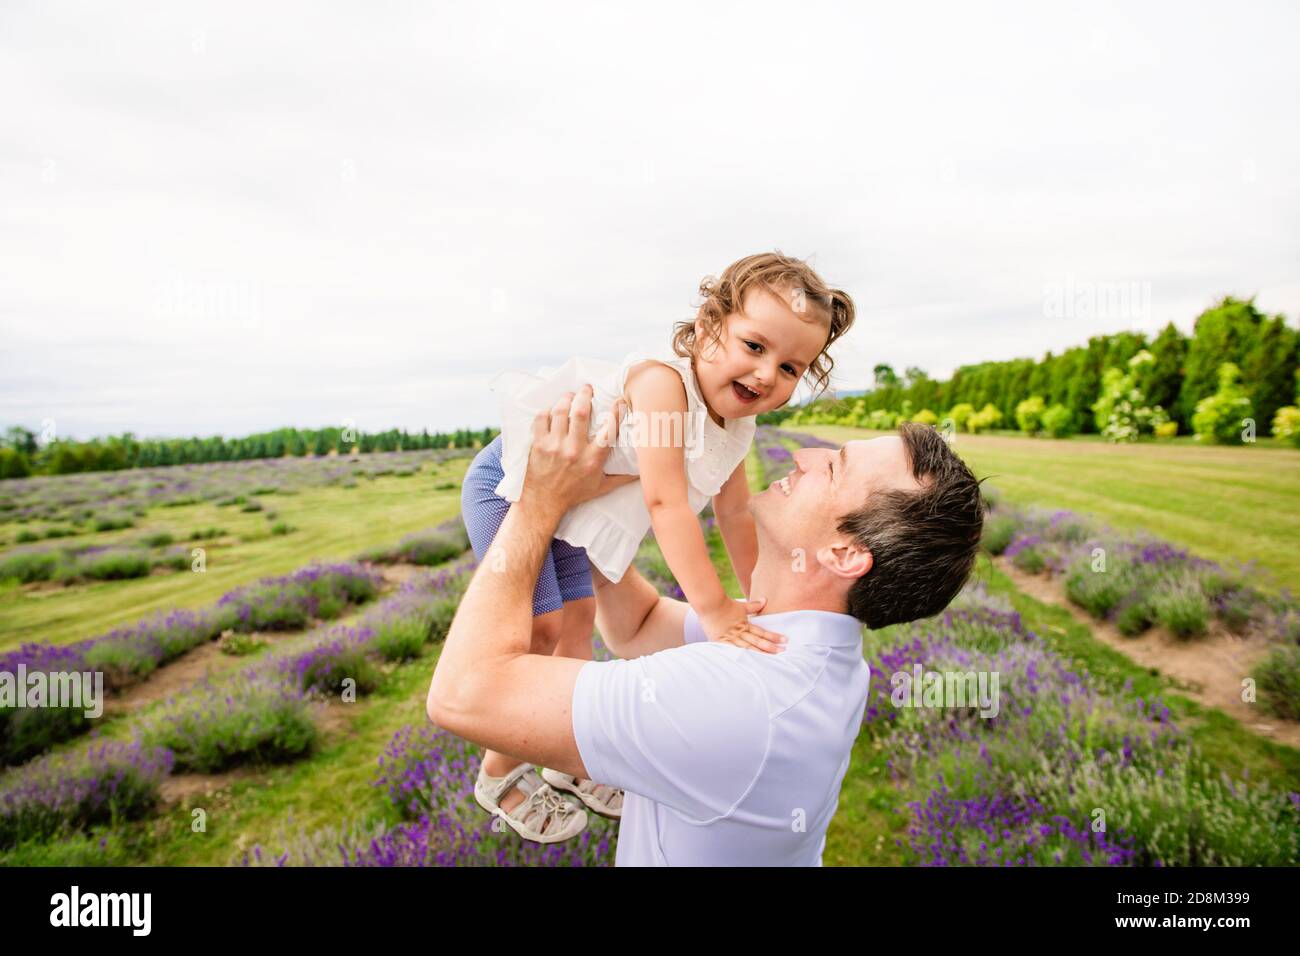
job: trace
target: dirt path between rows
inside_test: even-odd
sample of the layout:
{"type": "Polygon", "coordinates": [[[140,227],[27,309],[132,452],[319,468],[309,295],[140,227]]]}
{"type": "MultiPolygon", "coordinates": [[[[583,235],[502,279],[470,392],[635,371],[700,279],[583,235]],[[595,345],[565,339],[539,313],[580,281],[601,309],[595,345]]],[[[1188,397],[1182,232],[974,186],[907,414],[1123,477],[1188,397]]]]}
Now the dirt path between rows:
{"type": "Polygon", "coordinates": [[[1179,692],[1203,705],[1220,709],[1252,731],[1275,741],[1300,749],[1300,723],[1274,718],[1264,713],[1258,703],[1246,703],[1241,698],[1243,679],[1252,675],[1252,669],[1269,651],[1263,640],[1238,637],[1217,628],[1203,638],[1180,640],[1161,627],[1153,627],[1137,637],[1126,637],[1111,623],[1094,619],[1065,596],[1063,582],[1045,574],[1029,574],[1018,569],[1006,558],[997,558],[996,564],[1020,590],[1041,602],[1065,608],[1078,622],[1087,626],[1095,637],[1145,667],[1155,668],[1180,684],[1179,692]]]}

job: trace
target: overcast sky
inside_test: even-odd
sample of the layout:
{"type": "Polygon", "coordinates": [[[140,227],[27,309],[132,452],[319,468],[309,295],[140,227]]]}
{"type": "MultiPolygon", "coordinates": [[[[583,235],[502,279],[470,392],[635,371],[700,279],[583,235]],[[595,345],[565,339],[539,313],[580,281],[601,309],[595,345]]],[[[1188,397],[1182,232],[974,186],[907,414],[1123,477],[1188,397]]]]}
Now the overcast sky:
{"type": "Polygon", "coordinates": [[[1288,3],[1044,4],[737,4],[245,3],[73,4],[4,2],[0,18],[0,425],[53,422],[58,435],[240,433],[269,427],[354,422],[362,429],[480,427],[498,422],[486,379],[498,368],[556,364],[575,353],[617,359],[631,348],[666,349],[673,321],[693,316],[699,280],[745,254],[772,249],[804,257],[858,302],[858,322],[834,354],[839,388],[865,387],[878,361],[944,376],[961,363],[1042,354],[1108,331],[1183,326],[1221,294],[1255,295],[1262,309],[1300,317],[1300,77],[1295,50],[1300,14],[1288,3]]]}

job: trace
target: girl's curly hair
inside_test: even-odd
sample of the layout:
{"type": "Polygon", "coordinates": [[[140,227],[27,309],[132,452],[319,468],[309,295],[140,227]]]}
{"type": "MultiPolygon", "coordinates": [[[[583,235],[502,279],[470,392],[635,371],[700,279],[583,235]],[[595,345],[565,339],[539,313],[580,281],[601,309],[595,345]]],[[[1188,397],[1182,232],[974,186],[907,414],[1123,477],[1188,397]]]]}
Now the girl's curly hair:
{"type": "MultiPolygon", "coordinates": [[[[852,326],[855,316],[855,305],[847,292],[832,288],[804,261],[775,251],[748,256],[729,265],[720,277],[706,276],[701,282],[699,291],[704,300],[699,308],[698,317],[709,343],[719,344],[727,315],[740,312],[746,291],[757,284],[772,289],[793,289],[792,302],[796,313],[809,312],[808,321],[818,321],[829,324],[829,334],[823,349],[805,372],[815,388],[814,400],[825,391],[834,363],[829,353],[830,346],[852,326]]],[[[675,323],[671,342],[674,353],[682,357],[693,357],[698,346],[694,319],[675,323]]]]}

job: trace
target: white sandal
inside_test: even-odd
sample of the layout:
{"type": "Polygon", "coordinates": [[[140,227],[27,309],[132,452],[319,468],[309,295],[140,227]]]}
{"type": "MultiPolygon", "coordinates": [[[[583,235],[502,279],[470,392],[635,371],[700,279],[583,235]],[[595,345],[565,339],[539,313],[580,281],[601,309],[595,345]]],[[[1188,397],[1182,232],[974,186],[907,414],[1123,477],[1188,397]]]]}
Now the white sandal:
{"type": "Polygon", "coordinates": [[[481,807],[500,819],[525,839],[544,844],[569,840],[584,830],[587,824],[587,813],[573,802],[563,797],[539,777],[531,764],[522,763],[501,778],[487,775],[481,767],[475,786],[474,797],[481,807]],[[509,812],[500,807],[500,799],[517,786],[527,796],[509,812]]]}
{"type": "Polygon", "coordinates": [[[570,792],[579,797],[588,808],[601,815],[613,819],[621,819],[624,790],[587,779],[580,781],[573,775],[553,770],[549,768],[542,768],[541,777],[553,787],[570,792]]]}

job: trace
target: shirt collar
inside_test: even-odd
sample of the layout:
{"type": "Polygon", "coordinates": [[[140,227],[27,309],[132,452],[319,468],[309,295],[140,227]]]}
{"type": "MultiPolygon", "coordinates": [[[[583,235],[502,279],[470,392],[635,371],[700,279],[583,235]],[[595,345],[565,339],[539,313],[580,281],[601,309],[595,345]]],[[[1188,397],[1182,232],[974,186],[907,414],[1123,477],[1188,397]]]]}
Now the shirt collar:
{"type": "Polygon", "coordinates": [[[863,623],[848,614],[823,610],[795,610],[785,612],[751,615],[750,620],[758,622],[764,629],[785,635],[790,643],[830,646],[855,646],[861,642],[863,623]]]}

